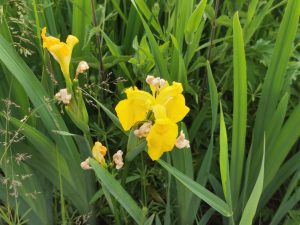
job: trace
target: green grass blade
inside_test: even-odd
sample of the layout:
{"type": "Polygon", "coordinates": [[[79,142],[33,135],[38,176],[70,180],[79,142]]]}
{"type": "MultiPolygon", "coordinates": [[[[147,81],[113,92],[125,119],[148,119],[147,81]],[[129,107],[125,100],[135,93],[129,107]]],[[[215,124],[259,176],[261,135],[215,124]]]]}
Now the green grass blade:
{"type": "Polygon", "coordinates": [[[138,34],[140,30],[142,24],[140,20],[136,20],[137,16],[138,18],[138,13],[134,5],[131,5],[130,8],[128,18],[128,23],[127,23],[125,35],[123,39],[123,44],[124,52],[131,52],[132,50],[132,44],[134,39],[138,34]]]}
{"type": "Polygon", "coordinates": [[[284,182],[292,176],[295,172],[300,170],[300,163],[299,165],[300,157],[300,152],[299,152],[294,155],[288,160],[284,163],[276,174],[276,175],[268,185],[264,185],[266,186],[260,201],[260,204],[258,210],[262,209],[267,203],[279,188],[284,182]]]}
{"type": "Polygon", "coordinates": [[[100,166],[98,162],[90,158],[90,163],[94,170],[96,175],[101,181],[102,184],[110,193],[124,208],[130,215],[135,221],[138,224],[143,224],[144,220],[145,220],[143,211],[140,209],[136,203],[128,193],[123,188],[117,180],[109,173],[107,169],[105,169],[101,166],[100,166]]]}
{"type": "Polygon", "coordinates": [[[186,187],[198,197],[204,201],[208,204],[213,208],[224,216],[228,217],[232,215],[232,212],[229,207],[224,201],[201,185],[197,183],[187,176],[162,160],[158,160],[157,162],[165,169],[171,174],[186,187]]]}
{"type": "Polygon", "coordinates": [[[273,144],[269,146],[268,156],[268,160],[266,162],[266,174],[265,184],[267,185],[273,179],[281,165],[291,149],[294,144],[299,140],[300,134],[300,128],[299,130],[300,124],[300,102],[293,111],[280,131],[277,138],[273,143],[273,144]]]}
{"type": "Polygon", "coordinates": [[[257,29],[260,28],[262,22],[266,15],[268,14],[271,7],[274,1],[275,0],[269,0],[262,9],[259,10],[259,14],[258,12],[255,16],[253,13],[254,13],[253,10],[255,3],[256,0],[252,0],[251,5],[250,7],[249,5],[249,10],[247,14],[247,23],[245,27],[245,32],[244,36],[245,40],[245,43],[248,43],[251,39],[257,29]]]}
{"type": "Polygon", "coordinates": [[[91,25],[92,21],[92,9],[91,0],[84,0],[86,1],[78,0],[73,0],[73,5],[72,26],[72,34],[74,35],[80,40],[77,47],[75,48],[74,49],[73,56],[75,57],[77,56],[81,56],[88,53],[89,51],[88,45],[84,50],[83,48],[84,44],[85,36],[88,30],[87,28],[91,25]]]}
{"type": "Polygon", "coordinates": [[[220,156],[219,154],[220,169],[222,185],[223,190],[225,198],[228,204],[231,205],[231,198],[230,181],[230,177],[229,172],[230,172],[229,168],[228,147],[228,143],[226,127],[224,119],[224,117],[221,102],[220,103],[220,156]]]}
{"type": "Polygon", "coordinates": [[[258,0],[251,0],[249,4],[247,15],[247,23],[248,25],[251,21],[255,13],[256,8],[258,3],[258,0]]]}
{"type": "Polygon", "coordinates": [[[197,115],[194,118],[194,124],[193,122],[189,130],[189,134],[190,142],[192,142],[196,136],[202,124],[205,120],[207,116],[206,116],[208,109],[207,105],[204,105],[197,115]]]}
{"type": "Polygon", "coordinates": [[[233,20],[233,54],[234,76],[234,87],[233,114],[232,137],[231,162],[231,175],[230,173],[231,181],[232,193],[236,193],[233,197],[233,205],[238,197],[240,189],[241,181],[243,170],[244,159],[245,143],[246,134],[247,112],[247,86],[246,63],[244,47],[243,32],[239,20],[238,13],[235,13],[233,20]]]}
{"type": "MultiPolygon", "coordinates": [[[[211,133],[210,142],[206,153],[200,167],[199,172],[198,170],[196,181],[202,185],[204,186],[206,185],[211,168],[211,163],[213,158],[214,140],[214,132],[216,127],[218,108],[218,94],[217,89],[212,73],[209,62],[206,62],[206,68],[207,70],[209,87],[211,104],[212,121],[211,126],[211,133]]],[[[196,215],[200,203],[200,199],[193,198],[190,206],[190,210],[195,214],[192,215],[196,215]]]]}
{"type": "MultiPolygon", "coordinates": [[[[259,201],[261,195],[263,190],[264,174],[265,155],[265,151],[264,150],[260,171],[256,181],[255,185],[249,198],[243,212],[242,217],[239,224],[242,225],[251,225],[255,215],[259,201]]],[[[264,148],[265,150],[265,146],[264,144],[264,148]]]]}
{"type": "Polygon", "coordinates": [[[173,13],[175,14],[175,21],[174,34],[178,42],[178,47],[179,51],[182,51],[183,48],[185,31],[187,24],[187,22],[190,17],[190,16],[192,13],[194,5],[194,0],[189,0],[191,1],[175,1],[175,8],[173,13]]]}
{"type": "MultiPolygon", "coordinates": [[[[266,133],[269,134],[265,137],[270,146],[271,145],[275,142],[284,123],[286,115],[286,113],[289,101],[289,97],[290,97],[289,93],[285,93],[281,99],[271,121],[266,129],[266,133]]],[[[271,148],[267,148],[266,150],[267,154],[270,149],[271,148]]]]}
{"type": "MultiPolygon", "coordinates": [[[[176,181],[175,184],[177,195],[178,211],[178,215],[180,222],[180,224],[193,224],[194,218],[192,214],[192,212],[189,208],[192,198],[194,198],[193,193],[178,181],[176,181]]],[[[172,164],[175,168],[183,173],[192,179],[193,179],[194,175],[193,170],[193,166],[192,153],[190,148],[182,149],[183,150],[177,149],[175,147],[174,151],[171,152],[172,164]]],[[[183,131],[187,140],[189,140],[189,138],[185,124],[182,121],[180,124],[180,130],[184,130],[183,131]]]]}
{"type": "Polygon", "coordinates": [[[206,6],[207,0],[201,0],[197,7],[196,8],[192,13],[187,22],[185,29],[185,38],[187,43],[189,44],[193,42],[194,34],[197,30],[199,26],[202,19],[203,14],[206,6]]]}
{"type": "Polygon", "coordinates": [[[207,180],[207,177],[210,171],[211,167],[211,163],[213,154],[214,142],[214,133],[216,126],[217,119],[218,105],[218,94],[217,89],[212,73],[209,62],[206,63],[207,67],[207,70],[209,87],[211,103],[212,122],[211,129],[211,134],[210,141],[207,152],[206,153],[197,176],[197,181],[204,186],[207,180]]]}
{"type": "Polygon", "coordinates": [[[132,0],[132,1],[138,8],[139,12],[141,12],[145,17],[147,22],[151,24],[154,29],[159,33],[160,37],[164,39],[165,36],[162,30],[160,25],[148,7],[145,1],[143,0],[132,0]]]}
{"type": "Polygon", "coordinates": [[[207,210],[203,216],[202,215],[200,222],[199,220],[199,225],[207,225],[211,217],[214,215],[215,211],[215,210],[211,208],[212,209],[207,210]]]}
{"type": "MultiPolygon", "coordinates": [[[[257,174],[258,163],[262,153],[263,132],[270,122],[278,103],[278,101],[281,95],[288,62],[290,56],[298,25],[300,10],[300,0],[289,0],[279,29],[274,50],[272,55],[271,62],[268,68],[264,84],[262,90],[261,97],[256,115],[256,119],[254,128],[253,147],[255,150],[252,158],[250,180],[253,181],[255,174],[257,174]]],[[[266,156],[269,162],[269,152],[266,156]]],[[[273,161],[272,165],[276,165],[273,161]]]]}
{"type": "MultiPolygon", "coordinates": [[[[276,225],[280,223],[282,219],[286,216],[287,218],[287,215],[291,209],[292,210],[295,207],[300,200],[300,188],[297,188],[293,194],[291,195],[287,201],[283,201],[280,205],[272,219],[270,225],[276,225]]],[[[298,174],[297,183],[299,180],[299,172],[298,174]]]]}

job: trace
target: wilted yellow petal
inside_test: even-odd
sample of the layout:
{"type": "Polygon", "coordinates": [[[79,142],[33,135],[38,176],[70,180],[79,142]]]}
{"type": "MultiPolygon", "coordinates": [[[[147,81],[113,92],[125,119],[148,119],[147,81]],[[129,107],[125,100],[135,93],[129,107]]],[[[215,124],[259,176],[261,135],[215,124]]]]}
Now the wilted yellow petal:
{"type": "Polygon", "coordinates": [[[99,142],[95,142],[95,143],[92,149],[92,154],[95,159],[101,164],[105,164],[105,160],[104,157],[106,154],[107,150],[108,149],[99,142]]]}
{"type": "Polygon", "coordinates": [[[178,136],[178,128],[176,124],[172,122],[167,118],[163,119],[157,119],[155,123],[152,127],[146,139],[147,141],[148,149],[148,153],[150,157],[152,160],[156,160],[160,158],[163,153],[163,152],[170,151],[172,150],[176,142],[177,134],[178,136]]]}

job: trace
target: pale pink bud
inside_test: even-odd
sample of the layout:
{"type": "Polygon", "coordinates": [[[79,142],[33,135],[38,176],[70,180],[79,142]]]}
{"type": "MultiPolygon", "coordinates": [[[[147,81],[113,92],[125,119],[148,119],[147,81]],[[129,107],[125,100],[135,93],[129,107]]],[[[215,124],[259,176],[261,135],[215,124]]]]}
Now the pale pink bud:
{"type": "Polygon", "coordinates": [[[92,169],[92,168],[89,163],[89,159],[88,157],[85,161],[81,162],[81,164],[80,165],[83,170],[88,170],[92,169]]]}
{"type": "Polygon", "coordinates": [[[118,170],[122,168],[124,164],[122,154],[123,156],[123,152],[120,150],[118,150],[113,156],[113,161],[116,166],[117,171],[118,170]]]}
{"type": "Polygon", "coordinates": [[[175,145],[177,148],[181,149],[185,148],[189,148],[190,147],[190,143],[188,139],[187,141],[185,138],[185,135],[182,130],[181,130],[180,134],[177,139],[175,145]]]}
{"type": "Polygon", "coordinates": [[[76,70],[76,74],[80,74],[83,73],[89,69],[89,66],[87,62],[85,61],[80,61],[76,70]]]}
{"type": "Polygon", "coordinates": [[[135,130],[134,133],[137,137],[141,138],[143,137],[147,137],[148,133],[149,133],[152,126],[152,123],[150,122],[145,122],[140,128],[135,130]]]}
{"type": "Polygon", "coordinates": [[[155,79],[155,77],[151,75],[147,75],[146,79],[146,83],[150,85],[152,84],[153,79],[155,79]]]}
{"type": "Polygon", "coordinates": [[[72,97],[71,94],[68,94],[67,89],[61,89],[57,94],[56,92],[55,98],[60,102],[62,102],[67,105],[68,104],[69,104],[72,97]]]}

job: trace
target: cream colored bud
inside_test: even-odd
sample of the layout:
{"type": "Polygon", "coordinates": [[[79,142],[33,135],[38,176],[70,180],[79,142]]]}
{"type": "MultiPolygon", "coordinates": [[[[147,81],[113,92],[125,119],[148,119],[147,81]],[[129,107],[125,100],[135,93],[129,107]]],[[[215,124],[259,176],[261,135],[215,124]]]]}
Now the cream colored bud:
{"type": "Polygon", "coordinates": [[[185,148],[189,148],[190,147],[190,143],[188,139],[187,141],[185,138],[185,135],[182,130],[181,130],[180,134],[177,139],[175,145],[177,148],[181,149],[185,148]]]}
{"type": "Polygon", "coordinates": [[[61,89],[57,94],[56,92],[55,98],[60,102],[62,102],[67,105],[70,103],[72,97],[71,94],[68,94],[67,89],[61,89]]]}
{"type": "Polygon", "coordinates": [[[81,162],[81,164],[80,165],[83,170],[88,170],[92,169],[92,168],[89,163],[89,159],[88,157],[85,161],[81,162]]]}
{"type": "Polygon", "coordinates": [[[145,122],[140,128],[135,130],[134,133],[137,137],[141,138],[143,137],[147,137],[148,133],[149,133],[152,126],[152,123],[150,122],[145,122]]]}
{"type": "Polygon", "coordinates": [[[166,83],[166,80],[162,79],[160,79],[160,88],[164,87],[166,83]]]}
{"type": "Polygon", "coordinates": [[[156,79],[155,77],[152,81],[152,85],[157,89],[161,88],[160,87],[160,79],[158,76],[156,79]]]}
{"type": "Polygon", "coordinates": [[[83,73],[89,69],[89,66],[87,62],[85,61],[80,61],[76,70],[76,74],[80,74],[83,73]]]}
{"type": "Polygon", "coordinates": [[[122,154],[123,156],[123,152],[120,150],[118,150],[113,156],[113,161],[116,166],[117,171],[118,170],[122,168],[124,164],[122,154]]]}
{"type": "Polygon", "coordinates": [[[151,75],[148,75],[146,79],[146,83],[153,86],[156,90],[158,90],[163,87],[165,86],[166,82],[165,80],[160,78],[161,77],[155,77],[151,75]]]}
{"type": "Polygon", "coordinates": [[[151,75],[147,75],[146,79],[146,83],[150,85],[152,85],[152,81],[156,78],[155,77],[151,75]]]}

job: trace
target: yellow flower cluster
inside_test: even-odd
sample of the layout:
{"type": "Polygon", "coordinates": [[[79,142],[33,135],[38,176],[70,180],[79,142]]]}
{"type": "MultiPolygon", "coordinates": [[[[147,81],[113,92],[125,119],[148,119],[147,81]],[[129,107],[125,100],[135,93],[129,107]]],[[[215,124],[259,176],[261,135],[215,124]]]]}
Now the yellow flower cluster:
{"type": "MultiPolygon", "coordinates": [[[[147,135],[139,135],[142,136],[146,136],[146,138],[148,149],[148,153],[151,159],[155,160],[159,159],[164,152],[171,151],[175,145],[178,134],[178,127],[176,123],[182,120],[190,110],[185,104],[185,99],[182,93],[183,89],[181,83],[175,82],[170,85],[166,82],[159,82],[164,85],[155,86],[151,83],[149,83],[152,91],[152,96],[150,93],[140,90],[136,87],[126,89],[125,92],[128,98],[120,101],[115,108],[117,115],[124,130],[126,131],[134,127],[138,127],[146,122],[148,131],[147,135]],[[149,121],[153,124],[149,130],[149,121]]],[[[137,134],[143,133],[141,130],[135,130],[137,134]]],[[[162,78],[161,81],[165,81],[162,78]]]]}

